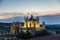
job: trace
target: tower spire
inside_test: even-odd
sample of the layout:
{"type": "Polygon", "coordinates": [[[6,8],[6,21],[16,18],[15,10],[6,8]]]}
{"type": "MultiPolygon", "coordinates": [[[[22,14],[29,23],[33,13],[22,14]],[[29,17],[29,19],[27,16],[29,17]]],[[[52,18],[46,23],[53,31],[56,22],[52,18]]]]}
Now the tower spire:
{"type": "Polygon", "coordinates": [[[31,19],[33,19],[33,15],[31,13],[31,19]]]}

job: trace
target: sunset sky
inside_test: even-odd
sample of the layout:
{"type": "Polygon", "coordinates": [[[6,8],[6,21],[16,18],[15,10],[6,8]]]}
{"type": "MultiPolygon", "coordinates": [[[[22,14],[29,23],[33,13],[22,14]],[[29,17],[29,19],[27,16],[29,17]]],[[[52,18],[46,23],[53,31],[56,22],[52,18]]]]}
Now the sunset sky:
{"type": "MultiPolygon", "coordinates": [[[[3,12],[22,12],[26,13],[30,12],[42,12],[55,11],[59,12],[60,10],[60,0],[0,0],[0,14],[3,12]]],[[[47,14],[49,13],[44,13],[47,14]]],[[[41,14],[43,13],[39,13],[41,14]]]]}
{"type": "MultiPolygon", "coordinates": [[[[0,0],[0,19],[8,19],[8,18],[15,17],[15,16],[21,16],[18,13],[21,13],[22,14],[23,13],[24,16],[26,14],[27,15],[27,13],[36,13],[36,14],[33,14],[33,15],[39,15],[39,16],[43,16],[43,15],[57,15],[58,14],[59,15],[60,14],[60,0],[0,0]],[[17,13],[16,15],[15,13],[17,13]],[[37,13],[39,13],[37,14],[37,13]]],[[[53,18],[52,17],[50,19],[47,20],[47,19],[46,19],[47,22],[48,20],[51,21],[50,19],[52,18],[54,20],[54,17],[56,17],[54,16],[53,18]]],[[[57,17],[58,18],[57,21],[59,20],[60,17],[57,17]]],[[[45,20],[45,18],[43,17],[43,20],[45,20]]],[[[46,18],[48,18],[46,17],[46,18]]],[[[56,18],[55,19],[56,19],[56,18]]],[[[53,22],[53,21],[52,21],[53,22]]],[[[55,22],[55,21],[54,21],[55,22]]],[[[58,22],[57,23],[58,23],[58,22]]],[[[60,23],[60,22],[59,23],[60,23]]]]}

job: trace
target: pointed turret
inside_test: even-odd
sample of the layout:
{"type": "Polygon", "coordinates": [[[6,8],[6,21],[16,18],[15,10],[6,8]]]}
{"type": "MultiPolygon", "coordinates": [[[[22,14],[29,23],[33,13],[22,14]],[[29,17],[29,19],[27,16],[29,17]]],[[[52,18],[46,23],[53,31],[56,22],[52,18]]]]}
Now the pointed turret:
{"type": "Polygon", "coordinates": [[[39,21],[39,17],[37,15],[36,19],[39,21]]]}
{"type": "Polygon", "coordinates": [[[28,17],[24,17],[25,21],[28,20],[28,17]]]}
{"type": "Polygon", "coordinates": [[[44,21],[42,24],[43,29],[46,29],[46,26],[44,21]]]}

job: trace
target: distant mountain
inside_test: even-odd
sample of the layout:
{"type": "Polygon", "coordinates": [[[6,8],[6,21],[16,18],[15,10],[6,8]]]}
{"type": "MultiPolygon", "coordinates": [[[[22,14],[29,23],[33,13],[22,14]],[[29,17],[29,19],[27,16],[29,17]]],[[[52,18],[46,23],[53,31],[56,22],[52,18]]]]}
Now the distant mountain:
{"type": "Polygon", "coordinates": [[[40,19],[41,23],[43,21],[47,24],[60,24],[60,15],[44,15],[46,16],[41,16],[40,19]]]}
{"type": "MultiPolygon", "coordinates": [[[[47,15],[43,16],[39,16],[40,21],[39,19],[40,23],[41,25],[43,21],[47,24],[60,24],[60,15],[56,15],[50,16],[47,15]]],[[[14,22],[12,21],[24,22],[24,16],[18,16],[14,17],[6,19],[0,19],[0,22],[9,23],[14,22]]]]}
{"type": "Polygon", "coordinates": [[[24,18],[25,17],[18,16],[16,17],[14,17],[6,19],[0,19],[0,22],[9,23],[18,21],[16,22],[23,22],[24,18]]]}

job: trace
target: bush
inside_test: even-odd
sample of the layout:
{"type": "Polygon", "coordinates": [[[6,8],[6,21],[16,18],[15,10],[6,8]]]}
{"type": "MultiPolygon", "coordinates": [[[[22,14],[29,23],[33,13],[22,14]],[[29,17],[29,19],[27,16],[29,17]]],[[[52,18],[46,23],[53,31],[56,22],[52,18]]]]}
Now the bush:
{"type": "Polygon", "coordinates": [[[33,35],[28,31],[25,32],[27,33],[23,32],[19,33],[17,36],[17,38],[26,39],[34,37],[38,37],[48,35],[52,34],[48,32],[49,31],[43,30],[41,31],[37,31],[36,30],[35,35],[31,36],[33,35]]]}
{"type": "Polygon", "coordinates": [[[35,36],[41,36],[50,35],[51,33],[45,30],[41,30],[43,31],[37,31],[35,34],[35,36]]]}
{"type": "Polygon", "coordinates": [[[28,30],[26,33],[24,32],[19,33],[17,36],[18,38],[25,39],[31,38],[31,34],[28,30]]]}

